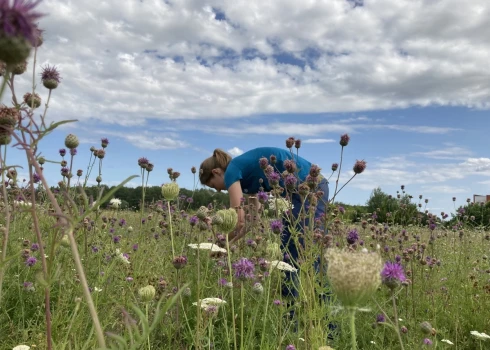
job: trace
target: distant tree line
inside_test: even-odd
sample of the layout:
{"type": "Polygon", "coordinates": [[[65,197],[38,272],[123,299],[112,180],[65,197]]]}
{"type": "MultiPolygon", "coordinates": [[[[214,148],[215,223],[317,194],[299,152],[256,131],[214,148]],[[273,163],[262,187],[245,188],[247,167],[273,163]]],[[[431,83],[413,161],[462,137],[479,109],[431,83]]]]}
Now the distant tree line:
{"type": "MultiPolygon", "coordinates": [[[[192,190],[181,188],[179,198],[181,208],[187,208],[191,210],[195,210],[202,206],[207,206],[210,202],[217,207],[220,206],[229,206],[229,198],[227,194],[201,188],[201,189],[192,190]]],[[[117,190],[113,197],[121,199],[121,209],[128,209],[139,210],[142,197],[142,186],[136,187],[122,187],[117,190]]],[[[145,203],[148,205],[157,201],[162,200],[161,187],[159,186],[150,186],[145,188],[145,203]]],[[[109,187],[105,185],[101,185],[100,187],[96,186],[86,187],[85,191],[88,197],[96,200],[101,188],[103,189],[103,193],[106,193],[116,187],[116,186],[109,187]]]]}

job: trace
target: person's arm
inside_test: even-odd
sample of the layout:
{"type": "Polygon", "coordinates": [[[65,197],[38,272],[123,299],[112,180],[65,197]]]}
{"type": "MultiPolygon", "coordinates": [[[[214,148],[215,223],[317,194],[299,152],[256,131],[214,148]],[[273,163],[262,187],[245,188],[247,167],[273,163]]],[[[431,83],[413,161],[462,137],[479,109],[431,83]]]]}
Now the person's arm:
{"type": "Polygon", "coordinates": [[[228,188],[228,192],[230,201],[230,208],[238,208],[237,210],[238,218],[237,225],[234,231],[230,233],[228,237],[231,242],[237,241],[245,235],[245,229],[244,231],[245,223],[245,215],[244,211],[241,207],[241,199],[243,196],[241,185],[239,181],[237,181],[228,188]]]}

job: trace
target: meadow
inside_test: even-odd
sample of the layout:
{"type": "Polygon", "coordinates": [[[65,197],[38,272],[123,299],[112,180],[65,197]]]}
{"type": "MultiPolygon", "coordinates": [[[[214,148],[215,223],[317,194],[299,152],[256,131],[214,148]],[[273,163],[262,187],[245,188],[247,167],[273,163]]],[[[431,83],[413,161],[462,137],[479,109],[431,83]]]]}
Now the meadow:
{"type": "MultiPolygon", "coordinates": [[[[340,137],[339,161],[321,172],[330,179],[331,196],[325,215],[314,219],[314,210],[321,195],[317,188],[318,169],[312,172],[306,182],[284,181],[295,177],[295,168],[285,174],[275,173],[272,159],[261,160],[271,182],[272,194],[258,193],[261,207],[256,207],[245,197],[240,208],[224,208],[210,203],[195,210],[188,209],[193,195],[183,195],[178,183],[179,171],[191,171],[197,178],[196,167],[174,170],[169,159],[168,179],[162,179],[161,199],[149,201],[145,199],[145,189],[153,164],[146,158],[134,159],[135,171],[141,181],[142,194],[139,207],[133,210],[123,209],[116,192],[136,177],[123,178],[120,186],[107,190],[102,179],[104,158],[110,155],[110,141],[104,137],[99,145],[84,150],[75,134],[67,135],[58,159],[44,159],[38,143],[66,121],[47,124],[46,116],[51,96],[62,86],[60,74],[54,66],[43,66],[39,85],[36,59],[43,35],[33,24],[33,7],[15,11],[26,21],[13,23],[11,32],[0,34],[0,40],[11,40],[0,49],[1,97],[5,93],[12,97],[12,106],[0,106],[1,215],[0,220],[0,349],[287,349],[418,349],[423,348],[486,349],[490,343],[490,266],[488,258],[490,238],[483,205],[469,203],[451,218],[445,213],[431,213],[425,209],[423,196],[418,194],[418,200],[403,190],[378,204],[380,208],[352,219],[338,202],[343,187],[366,169],[365,161],[357,161],[352,168],[354,176],[343,185],[339,181],[350,138],[347,134],[340,137]],[[298,261],[294,261],[280,246],[280,235],[285,224],[290,226],[296,243],[301,247],[298,261]],[[26,73],[28,57],[33,61],[33,87],[20,98],[15,92],[15,77],[26,73]],[[236,243],[227,240],[237,223],[237,209],[243,209],[246,214],[246,237],[236,243]],[[18,166],[10,163],[9,153],[12,147],[24,150],[28,179],[20,178],[18,166]],[[298,218],[291,217],[291,194],[301,195],[304,205],[298,218]],[[47,179],[42,174],[46,166],[60,168],[59,179],[47,179]],[[90,164],[77,164],[77,152],[91,152],[90,164]],[[87,185],[94,182],[99,189],[95,196],[86,194],[87,185]],[[283,295],[284,287],[296,290],[298,296],[283,295]],[[476,207],[481,217],[465,214],[476,207]],[[285,277],[297,274],[298,279],[285,282],[285,277]]],[[[301,154],[301,143],[292,137],[286,140],[286,147],[293,153],[301,154]]]]}

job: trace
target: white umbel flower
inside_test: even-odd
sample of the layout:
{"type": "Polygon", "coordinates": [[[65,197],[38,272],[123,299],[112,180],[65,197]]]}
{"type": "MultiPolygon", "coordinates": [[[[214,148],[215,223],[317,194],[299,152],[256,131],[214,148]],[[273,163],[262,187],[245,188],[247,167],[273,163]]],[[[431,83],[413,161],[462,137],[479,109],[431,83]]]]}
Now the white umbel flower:
{"type": "MultiPolygon", "coordinates": [[[[219,298],[205,298],[200,300],[200,304],[201,308],[205,309],[209,306],[211,305],[218,306],[225,304],[226,304],[226,301],[219,298]]],[[[195,302],[192,304],[196,306],[199,304],[196,302],[195,302]]]]}
{"type": "Polygon", "coordinates": [[[201,243],[197,244],[191,243],[193,244],[188,244],[189,247],[193,249],[209,250],[212,252],[216,252],[227,253],[227,250],[223,248],[222,248],[217,245],[213,243],[201,243]]]}
{"type": "Polygon", "coordinates": [[[270,264],[271,268],[275,268],[284,271],[295,272],[298,270],[295,268],[291,265],[285,262],[277,260],[274,260],[270,262],[270,264]]]}
{"type": "Polygon", "coordinates": [[[15,346],[12,350],[27,350],[31,349],[31,347],[27,345],[19,345],[15,346]]]}
{"type": "Polygon", "coordinates": [[[447,339],[443,339],[440,341],[446,343],[450,345],[454,345],[454,343],[447,339]]]}
{"type": "Polygon", "coordinates": [[[114,209],[118,209],[121,205],[121,200],[117,198],[114,198],[110,200],[110,207],[114,209]]]}
{"type": "Polygon", "coordinates": [[[481,333],[477,331],[471,331],[470,333],[475,337],[480,340],[486,341],[486,340],[490,339],[490,336],[484,333],[481,333]]]}

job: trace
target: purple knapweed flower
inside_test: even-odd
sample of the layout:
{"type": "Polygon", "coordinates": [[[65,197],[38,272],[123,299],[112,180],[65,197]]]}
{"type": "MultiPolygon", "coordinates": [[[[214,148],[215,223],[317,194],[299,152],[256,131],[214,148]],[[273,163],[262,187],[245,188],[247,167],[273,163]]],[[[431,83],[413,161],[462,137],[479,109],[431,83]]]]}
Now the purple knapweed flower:
{"type": "Polygon", "coordinates": [[[24,290],[29,291],[33,291],[35,290],[34,286],[32,282],[27,281],[23,283],[23,286],[24,290]]]}
{"type": "Polygon", "coordinates": [[[338,166],[338,163],[333,163],[331,167],[332,171],[335,172],[338,168],[339,164],[338,166]]]}
{"type": "Polygon", "coordinates": [[[113,242],[117,244],[118,243],[120,242],[121,236],[118,235],[113,237],[113,242]]]}
{"type": "Polygon", "coordinates": [[[133,277],[129,276],[127,277],[126,278],[127,283],[128,282],[132,282],[133,281],[133,277]]]}
{"type": "Polygon", "coordinates": [[[31,256],[27,258],[25,262],[26,266],[32,267],[32,266],[36,264],[37,260],[34,256],[31,256]]]}
{"type": "Polygon", "coordinates": [[[296,350],[295,346],[292,344],[290,344],[286,346],[285,350],[296,350]]]}
{"type": "Polygon", "coordinates": [[[340,141],[339,143],[342,147],[347,146],[350,140],[350,136],[348,134],[344,134],[342,135],[341,136],[340,141]]]}
{"type": "Polygon", "coordinates": [[[48,66],[45,66],[40,74],[43,85],[49,89],[53,89],[57,87],[60,82],[61,78],[59,73],[56,67],[47,65],[48,66]]]}
{"type": "Polygon", "coordinates": [[[70,155],[74,156],[77,155],[77,149],[76,148],[72,148],[71,150],[70,148],[70,155]]]}
{"type": "Polygon", "coordinates": [[[277,306],[283,305],[282,304],[281,300],[276,299],[276,300],[273,301],[273,304],[277,306]]]}
{"type": "Polygon", "coordinates": [[[269,162],[267,158],[263,157],[259,159],[259,165],[262,170],[265,170],[269,164],[269,162]]]}
{"type": "Polygon", "coordinates": [[[193,198],[192,197],[188,197],[187,199],[186,197],[186,202],[190,204],[194,203],[193,202],[193,198]]]}
{"type": "Polygon", "coordinates": [[[241,259],[234,263],[232,266],[234,270],[234,276],[239,279],[243,280],[250,279],[254,277],[254,271],[255,267],[253,263],[249,259],[245,258],[241,258],[241,259]]]}
{"type": "Polygon", "coordinates": [[[268,194],[266,193],[267,192],[259,191],[257,195],[257,197],[260,203],[264,203],[267,202],[268,198],[268,194]]]}
{"type": "Polygon", "coordinates": [[[121,220],[120,218],[119,225],[121,227],[122,227],[126,225],[126,220],[122,218],[121,220]]]}
{"type": "Polygon", "coordinates": [[[423,344],[429,346],[430,346],[434,343],[428,338],[426,338],[423,340],[423,344]]]}
{"type": "Polygon", "coordinates": [[[347,236],[347,240],[348,244],[352,244],[351,245],[355,243],[359,240],[359,235],[356,229],[350,230],[347,236]]]}
{"type": "Polygon", "coordinates": [[[284,181],[286,188],[291,189],[292,189],[296,186],[297,180],[296,176],[295,176],[291,174],[287,176],[286,177],[284,181]]]}
{"type": "Polygon", "coordinates": [[[280,234],[282,232],[283,228],[283,224],[281,220],[272,220],[270,224],[271,231],[276,234],[280,234]]]}
{"type": "Polygon", "coordinates": [[[138,159],[138,165],[143,168],[146,168],[149,162],[148,158],[142,157],[138,159]]]}
{"type": "Polygon", "coordinates": [[[278,185],[281,177],[279,173],[275,172],[273,172],[268,175],[268,180],[271,186],[275,186],[278,185]]]}
{"type": "Polygon", "coordinates": [[[41,180],[41,176],[39,174],[35,173],[33,173],[33,182],[35,183],[39,183],[41,180]]]}
{"type": "Polygon", "coordinates": [[[385,320],[385,315],[383,314],[378,314],[376,318],[376,323],[383,323],[387,320],[385,320]]]}
{"type": "Polygon", "coordinates": [[[357,160],[354,165],[353,168],[353,170],[355,174],[359,174],[363,172],[366,168],[367,164],[366,161],[362,160],[357,160]]]}
{"type": "Polygon", "coordinates": [[[339,205],[338,210],[341,214],[344,214],[345,212],[345,208],[341,206],[340,207],[339,205]]]}
{"type": "Polygon", "coordinates": [[[391,289],[396,288],[400,282],[405,282],[406,278],[403,268],[399,263],[386,262],[383,269],[381,273],[382,281],[386,285],[391,289]]]}
{"type": "Polygon", "coordinates": [[[186,256],[178,256],[174,258],[172,262],[174,267],[177,269],[180,269],[186,266],[188,260],[186,256]]]}
{"type": "Polygon", "coordinates": [[[62,148],[63,149],[59,149],[59,152],[60,156],[64,157],[66,154],[66,149],[62,148]]]}
{"type": "Polygon", "coordinates": [[[136,251],[138,250],[139,246],[138,244],[134,244],[132,247],[133,251],[137,252],[136,251]]]}
{"type": "Polygon", "coordinates": [[[110,141],[106,138],[102,138],[101,141],[101,147],[106,148],[108,146],[109,142],[110,141]]]}
{"type": "Polygon", "coordinates": [[[31,251],[34,251],[32,252],[39,250],[39,244],[35,243],[34,242],[31,246],[31,251]]]}
{"type": "Polygon", "coordinates": [[[92,246],[92,251],[93,253],[97,253],[99,250],[100,249],[96,246],[92,246]]]}
{"type": "Polygon", "coordinates": [[[189,222],[191,226],[195,226],[197,224],[199,220],[197,216],[192,216],[189,220],[189,222]]]}

